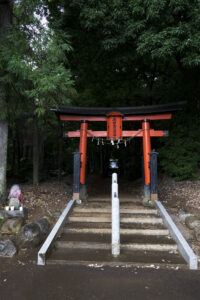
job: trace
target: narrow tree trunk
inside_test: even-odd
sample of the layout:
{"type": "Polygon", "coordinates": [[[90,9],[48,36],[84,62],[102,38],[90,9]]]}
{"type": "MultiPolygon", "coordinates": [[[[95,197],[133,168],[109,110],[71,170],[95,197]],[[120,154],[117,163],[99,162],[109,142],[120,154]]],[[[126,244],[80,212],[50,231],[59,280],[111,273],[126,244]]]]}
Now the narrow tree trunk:
{"type": "Polygon", "coordinates": [[[38,123],[38,119],[37,115],[34,115],[33,122],[33,183],[34,185],[38,185],[39,183],[39,138],[38,123]]]}
{"type": "Polygon", "coordinates": [[[89,170],[90,168],[90,173],[93,174],[94,172],[94,152],[92,151],[91,150],[90,154],[89,167],[90,165],[89,170]]]}
{"type": "MultiPolygon", "coordinates": [[[[0,202],[4,202],[6,194],[6,178],[7,158],[7,152],[8,130],[8,122],[6,118],[7,117],[1,117],[0,120],[0,202]]],[[[2,38],[7,34],[8,30],[8,26],[11,22],[11,18],[12,4],[11,2],[7,0],[0,2],[0,44],[1,42],[1,38],[2,38]]],[[[8,98],[7,92],[5,87],[2,87],[2,89],[0,97],[0,109],[1,111],[5,110],[6,98],[8,98]]]]}
{"type": "Polygon", "coordinates": [[[99,148],[100,154],[100,175],[103,175],[103,147],[101,144],[99,148]]]}
{"type": "Polygon", "coordinates": [[[15,159],[16,161],[16,152],[15,150],[16,146],[16,142],[14,133],[12,130],[12,138],[11,136],[12,140],[12,159],[11,166],[12,174],[15,174],[16,164],[15,159]]]}
{"type": "Polygon", "coordinates": [[[3,203],[5,201],[6,195],[6,177],[7,159],[7,149],[8,131],[8,124],[7,120],[0,120],[0,201],[3,203]]]}
{"type": "Polygon", "coordinates": [[[16,123],[16,137],[15,135],[16,141],[16,166],[17,166],[15,174],[18,175],[19,175],[18,173],[20,169],[21,160],[21,156],[20,141],[20,134],[19,125],[20,124],[16,123]]]}
{"type": "Polygon", "coordinates": [[[39,174],[42,169],[42,174],[44,174],[44,138],[42,141],[40,138],[39,149],[40,154],[39,157],[39,174]]]}

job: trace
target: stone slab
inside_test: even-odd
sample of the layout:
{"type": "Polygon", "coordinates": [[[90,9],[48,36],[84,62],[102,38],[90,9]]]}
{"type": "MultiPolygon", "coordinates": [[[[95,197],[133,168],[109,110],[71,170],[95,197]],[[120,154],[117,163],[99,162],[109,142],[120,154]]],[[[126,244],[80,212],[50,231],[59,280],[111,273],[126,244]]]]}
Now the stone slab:
{"type": "Polygon", "coordinates": [[[26,208],[24,208],[23,211],[17,210],[12,211],[10,210],[8,211],[4,210],[0,210],[0,214],[6,219],[6,218],[21,217],[25,219],[29,218],[28,217],[28,209],[26,208]]]}

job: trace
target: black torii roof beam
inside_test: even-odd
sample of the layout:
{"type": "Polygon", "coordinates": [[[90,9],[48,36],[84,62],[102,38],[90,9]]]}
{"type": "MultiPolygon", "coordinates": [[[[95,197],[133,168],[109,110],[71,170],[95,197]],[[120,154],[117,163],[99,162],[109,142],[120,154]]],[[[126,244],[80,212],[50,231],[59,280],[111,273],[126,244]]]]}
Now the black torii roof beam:
{"type": "Polygon", "coordinates": [[[152,114],[156,114],[169,113],[181,110],[184,104],[186,104],[186,101],[182,101],[180,102],[175,102],[166,104],[158,105],[141,106],[131,107],[87,107],[65,106],[58,106],[58,108],[52,108],[51,110],[55,112],[56,114],[69,115],[85,115],[92,116],[90,115],[104,116],[112,112],[118,112],[123,114],[124,115],[141,115],[146,114],[144,115],[152,114]]]}

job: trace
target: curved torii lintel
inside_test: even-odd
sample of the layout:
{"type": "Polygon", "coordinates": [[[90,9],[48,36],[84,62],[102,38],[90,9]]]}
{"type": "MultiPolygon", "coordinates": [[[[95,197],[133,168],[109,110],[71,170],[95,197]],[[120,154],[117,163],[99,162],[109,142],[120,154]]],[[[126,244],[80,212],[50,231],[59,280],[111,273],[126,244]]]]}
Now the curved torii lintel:
{"type": "Polygon", "coordinates": [[[105,116],[110,113],[114,112],[118,112],[124,115],[124,116],[129,115],[135,116],[139,115],[160,114],[165,114],[174,112],[182,109],[183,105],[186,104],[186,101],[182,101],[180,102],[175,102],[166,104],[158,105],[139,106],[133,107],[87,107],[65,106],[58,106],[58,108],[52,108],[51,110],[60,115],[66,115],[87,116],[105,116]]]}

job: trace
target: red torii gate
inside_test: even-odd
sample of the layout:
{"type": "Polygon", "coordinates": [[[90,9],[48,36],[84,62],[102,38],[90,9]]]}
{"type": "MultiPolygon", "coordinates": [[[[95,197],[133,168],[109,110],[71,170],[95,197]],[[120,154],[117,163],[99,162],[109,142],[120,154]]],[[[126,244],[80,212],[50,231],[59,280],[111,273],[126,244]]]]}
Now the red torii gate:
{"type": "Polygon", "coordinates": [[[85,185],[86,156],[87,150],[87,137],[105,138],[113,144],[117,143],[128,137],[141,137],[143,141],[144,170],[145,184],[145,188],[148,192],[150,185],[150,163],[151,141],[151,137],[161,137],[169,135],[167,131],[156,130],[150,129],[150,121],[161,120],[168,120],[172,118],[172,112],[174,112],[181,109],[186,102],[178,102],[169,104],[135,107],[96,108],[65,106],[60,106],[56,109],[51,109],[57,114],[58,114],[61,121],[80,121],[81,123],[80,130],[74,131],[69,131],[63,135],[70,138],[73,137],[79,137],[80,139],[79,151],[82,155],[81,158],[80,181],[81,185],[85,185]],[[131,122],[136,121],[142,122],[142,129],[133,131],[127,130],[123,130],[122,123],[127,121],[131,122]],[[88,122],[107,122],[107,131],[94,131],[88,129],[88,122]]]}

